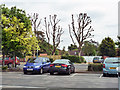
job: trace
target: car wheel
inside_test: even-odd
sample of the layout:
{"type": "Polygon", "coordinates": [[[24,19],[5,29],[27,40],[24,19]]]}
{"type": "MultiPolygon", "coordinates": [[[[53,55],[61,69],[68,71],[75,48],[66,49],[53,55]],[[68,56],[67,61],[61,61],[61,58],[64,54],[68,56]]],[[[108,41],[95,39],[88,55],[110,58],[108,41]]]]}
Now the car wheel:
{"type": "Polygon", "coordinates": [[[103,73],[103,76],[105,77],[109,76],[105,73],[103,73]]]}
{"type": "Polygon", "coordinates": [[[72,73],[75,73],[75,68],[74,68],[72,73]]]}
{"type": "Polygon", "coordinates": [[[39,73],[42,74],[43,74],[43,68],[41,68],[39,73]]]}
{"type": "Polygon", "coordinates": [[[27,74],[27,72],[24,72],[24,74],[27,74]]]}
{"type": "Polygon", "coordinates": [[[50,72],[50,75],[54,75],[54,72],[50,72]]]}
{"type": "Polygon", "coordinates": [[[67,71],[67,75],[70,75],[71,73],[71,69],[68,69],[67,71]]]}
{"type": "Polygon", "coordinates": [[[120,73],[118,73],[119,78],[120,77],[120,73]]]}

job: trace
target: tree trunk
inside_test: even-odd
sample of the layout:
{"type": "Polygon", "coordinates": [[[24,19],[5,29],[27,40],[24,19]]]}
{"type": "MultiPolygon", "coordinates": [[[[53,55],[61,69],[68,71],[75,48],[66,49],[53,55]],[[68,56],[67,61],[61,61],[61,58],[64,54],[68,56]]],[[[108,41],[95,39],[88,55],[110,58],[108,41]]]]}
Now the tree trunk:
{"type": "Polygon", "coordinates": [[[79,49],[78,47],[79,51],[78,55],[80,58],[81,54],[81,46],[79,44],[79,49]]]}
{"type": "Polygon", "coordinates": [[[81,55],[81,50],[79,50],[79,54],[78,52],[79,58],[81,55]]]}
{"type": "Polygon", "coordinates": [[[33,57],[35,58],[35,51],[34,49],[33,57]]]}
{"type": "Polygon", "coordinates": [[[15,51],[14,53],[14,59],[13,63],[14,63],[13,67],[15,67],[15,60],[16,56],[15,55],[15,51]]]}
{"type": "Polygon", "coordinates": [[[2,67],[4,67],[5,64],[4,59],[5,55],[3,51],[2,63],[2,67]]]}
{"type": "Polygon", "coordinates": [[[52,55],[56,55],[55,54],[56,49],[54,47],[52,54],[52,55]]]}

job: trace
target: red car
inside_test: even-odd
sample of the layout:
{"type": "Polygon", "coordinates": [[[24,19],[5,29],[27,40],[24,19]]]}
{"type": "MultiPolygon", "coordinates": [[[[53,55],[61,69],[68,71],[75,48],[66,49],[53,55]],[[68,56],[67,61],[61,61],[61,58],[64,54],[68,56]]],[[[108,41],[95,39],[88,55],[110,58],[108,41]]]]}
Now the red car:
{"type": "MultiPolygon", "coordinates": [[[[7,56],[4,60],[4,64],[7,65],[8,65],[8,68],[9,66],[14,64],[14,58],[8,57],[7,56]]],[[[20,65],[20,61],[18,57],[15,58],[15,68],[16,66],[16,65],[20,65]]],[[[2,66],[3,62],[3,61],[1,57],[0,59],[0,63],[2,66]]]]}

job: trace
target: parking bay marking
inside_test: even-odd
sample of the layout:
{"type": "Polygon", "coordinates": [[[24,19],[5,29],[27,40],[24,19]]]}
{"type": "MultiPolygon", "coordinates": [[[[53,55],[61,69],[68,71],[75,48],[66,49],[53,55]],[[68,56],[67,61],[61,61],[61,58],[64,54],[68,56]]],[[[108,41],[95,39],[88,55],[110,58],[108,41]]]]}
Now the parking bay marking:
{"type": "Polygon", "coordinates": [[[103,74],[101,74],[99,78],[102,78],[103,74]]]}
{"type": "Polygon", "coordinates": [[[0,87],[5,88],[46,88],[44,87],[38,87],[26,86],[13,86],[5,85],[1,85],[0,87]]]}

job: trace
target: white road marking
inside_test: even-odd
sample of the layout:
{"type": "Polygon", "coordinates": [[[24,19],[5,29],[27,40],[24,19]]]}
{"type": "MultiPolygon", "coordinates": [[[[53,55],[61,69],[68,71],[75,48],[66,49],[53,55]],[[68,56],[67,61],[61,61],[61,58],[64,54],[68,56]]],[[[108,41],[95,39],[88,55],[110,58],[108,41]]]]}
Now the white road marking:
{"type": "Polygon", "coordinates": [[[76,73],[73,74],[69,76],[72,77],[73,77],[78,74],[76,73]]]}
{"type": "Polygon", "coordinates": [[[38,87],[26,86],[14,86],[4,85],[0,85],[0,87],[5,88],[46,88],[44,87],[38,87]]]}
{"type": "Polygon", "coordinates": [[[102,78],[103,74],[101,74],[99,78],[102,78]]]}

